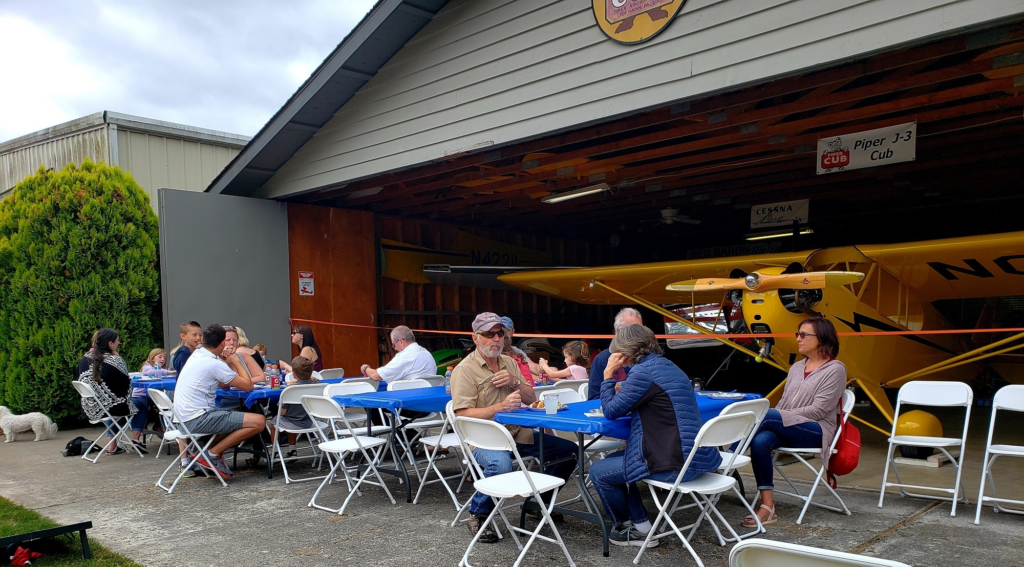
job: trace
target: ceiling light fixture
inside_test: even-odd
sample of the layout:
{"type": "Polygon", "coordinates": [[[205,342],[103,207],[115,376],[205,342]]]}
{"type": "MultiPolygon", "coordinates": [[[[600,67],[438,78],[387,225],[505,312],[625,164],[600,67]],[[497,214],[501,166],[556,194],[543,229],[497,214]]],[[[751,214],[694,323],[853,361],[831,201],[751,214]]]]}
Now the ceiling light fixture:
{"type": "Polygon", "coordinates": [[[569,191],[563,193],[550,195],[541,199],[545,203],[553,204],[590,195],[610,190],[610,186],[606,183],[600,183],[595,185],[569,191]]]}
{"type": "MultiPolygon", "coordinates": [[[[793,231],[787,231],[783,232],[779,232],[756,234],[746,234],[746,241],[754,241],[785,237],[794,235],[793,231]]],[[[803,235],[815,233],[812,228],[805,228],[800,230],[798,234],[803,235]]]]}
{"type": "Polygon", "coordinates": [[[346,199],[349,200],[353,200],[361,198],[375,195],[379,193],[383,190],[383,186],[379,186],[366,189],[355,191],[349,194],[346,199]]]}

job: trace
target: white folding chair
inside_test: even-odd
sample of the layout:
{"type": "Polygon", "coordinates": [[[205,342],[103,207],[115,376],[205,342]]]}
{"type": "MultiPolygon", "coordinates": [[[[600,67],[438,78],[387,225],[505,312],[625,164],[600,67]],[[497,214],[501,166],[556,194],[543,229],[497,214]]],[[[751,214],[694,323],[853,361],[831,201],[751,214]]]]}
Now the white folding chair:
{"type": "Polygon", "coordinates": [[[320,372],[322,379],[331,379],[344,378],[344,368],[332,368],[330,369],[325,369],[320,372]]]}
{"type": "Polygon", "coordinates": [[[459,473],[446,476],[436,467],[437,452],[442,448],[461,452],[461,444],[456,433],[449,433],[451,421],[453,402],[449,401],[446,406],[444,423],[439,434],[430,436],[421,436],[418,441],[424,448],[433,447],[433,451],[428,451],[428,460],[413,503],[416,504],[425,485],[439,482],[442,483],[454,503],[456,510],[460,509],[462,505],[458,500],[456,493],[461,491],[465,481],[466,470],[461,457],[459,459],[459,473]],[[456,478],[460,479],[458,487],[453,491],[447,481],[456,478]],[[434,480],[428,480],[431,470],[435,473],[438,478],[434,480]]]}
{"type": "Polygon", "coordinates": [[[994,396],[988,436],[986,444],[980,488],[975,520],[976,525],[980,524],[980,516],[983,502],[992,502],[994,512],[1003,512],[1011,514],[1024,514],[1024,510],[1016,510],[1003,507],[1001,503],[1024,504],[1024,501],[1001,498],[997,497],[994,478],[991,469],[997,459],[1002,456],[1019,457],[1024,457],[1024,445],[992,444],[993,434],[996,421],[996,415],[999,410],[1019,412],[1024,412],[1024,385],[1009,385],[1000,389],[994,396]],[[988,481],[992,496],[985,496],[985,485],[988,481]]]}
{"type": "Polygon", "coordinates": [[[130,432],[128,428],[129,418],[125,416],[117,417],[111,415],[106,407],[99,403],[94,389],[87,383],[78,380],[72,382],[74,387],[83,400],[90,399],[103,410],[106,419],[90,420],[91,425],[105,424],[105,429],[100,435],[83,453],[81,458],[95,464],[102,455],[109,449],[112,444],[117,444],[131,447],[141,458],[145,458],[136,445],[131,442],[130,432]],[[90,452],[108,432],[114,433],[108,442],[102,447],[94,458],[89,458],[90,452]],[[123,425],[117,420],[125,420],[123,425]]]}
{"type": "MultiPolygon", "coordinates": [[[[816,469],[805,459],[821,457],[821,447],[811,448],[780,447],[773,452],[773,467],[783,478],[793,491],[788,491],[776,489],[775,492],[801,499],[804,503],[796,523],[800,525],[810,505],[842,513],[848,515],[852,514],[841,497],[825,480],[826,468],[822,465],[816,469]],[[816,475],[810,490],[806,496],[801,493],[799,489],[785,473],[777,459],[782,455],[790,455],[816,475]],[[813,497],[819,485],[824,486],[838,503],[840,507],[832,506],[813,501],[813,497]]],[[[843,418],[838,426],[829,449],[831,455],[836,452],[835,448],[844,427],[855,404],[855,396],[852,390],[845,390],[842,397],[842,408],[843,418]]],[[[760,496],[759,492],[755,497],[752,504],[757,502],[760,496]]]]}
{"type": "Polygon", "coordinates": [[[729,559],[729,567],[776,567],[782,565],[789,567],[911,567],[904,563],[888,560],[777,541],[758,539],[744,541],[733,547],[729,559]]]}
{"type": "Polygon", "coordinates": [[[440,375],[427,375],[418,377],[416,379],[425,381],[429,383],[431,387],[444,386],[444,376],[440,375]]]}
{"type": "MultiPolygon", "coordinates": [[[[373,426],[367,422],[367,411],[355,408],[345,409],[345,416],[350,424],[364,424],[364,427],[358,427],[351,429],[340,427],[336,429],[336,433],[341,436],[346,436],[350,434],[374,436],[390,434],[390,427],[383,425],[373,426]]],[[[355,395],[378,392],[376,382],[368,383],[357,379],[355,380],[345,380],[340,383],[326,385],[322,396],[329,397],[355,395]]],[[[384,423],[382,410],[377,409],[378,414],[381,418],[381,423],[384,423]]]]}
{"type": "Polygon", "coordinates": [[[902,386],[898,393],[892,432],[890,437],[878,507],[882,509],[886,487],[894,486],[899,488],[901,496],[952,501],[951,516],[955,516],[958,492],[963,494],[963,503],[969,504],[966,493],[960,482],[973,393],[967,384],[960,382],[928,381],[913,381],[902,386]],[[896,448],[901,445],[921,447],[929,447],[940,450],[954,465],[956,470],[953,489],[929,486],[909,485],[902,482],[893,456],[896,448]],[[918,406],[945,407],[966,407],[961,438],[910,436],[896,434],[896,428],[903,403],[918,406]],[[950,494],[950,497],[938,496],[907,492],[905,488],[931,491],[950,494]],[[896,484],[887,481],[890,463],[897,478],[896,484]],[[956,447],[960,449],[958,459],[954,459],[947,449],[956,447]]]}
{"type": "Polygon", "coordinates": [[[359,488],[364,484],[381,486],[393,505],[395,501],[376,468],[381,461],[387,443],[386,439],[352,434],[346,437],[339,437],[335,425],[340,421],[345,429],[353,430],[344,411],[333,399],[322,396],[307,396],[301,397],[301,403],[318,428],[318,434],[321,439],[319,446],[321,451],[335,455],[331,469],[310,500],[307,506],[342,515],[354,494],[361,494],[359,488]],[[315,503],[323,488],[332,482],[339,470],[343,473],[349,493],[341,507],[337,510],[315,503]],[[359,453],[365,461],[365,470],[354,482],[345,464],[345,456],[350,453],[359,453]],[[375,482],[367,478],[371,473],[378,480],[375,482]],[[320,422],[328,423],[326,427],[320,427],[320,422]]]}
{"type": "MultiPolygon", "coordinates": [[[[589,385],[589,380],[569,379],[554,382],[554,386],[558,389],[572,389],[578,393],[581,386],[585,385],[589,385]]],[[[585,397],[582,399],[586,399],[585,397]]]]}
{"type": "MultiPolygon", "coordinates": [[[[770,407],[770,401],[765,398],[750,400],[744,400],[730,404],[718,415],[731,415],[746,412],[753,412],[755,417],[754,425],[747,437],[739,442],[735,452],[725,451],[719,451],[722,461],[718,472],[722,474],[736,477],[736,470],[751,463],[751,458],[744,454],[752,440],[770,407]]],[[[760,525],[760,520],[755,513],[754,517],[756,526],[751,531],[738,535],[741,540],[767,531],[760,525]]],[[[712,522],[721,546],[733,540],[724,537],[712,522]]],[[[740,500],[745,500],[738,487],[739,479],[732,490],[740,500]]]]}
{"type": "Polygon", "coordinates": [[[474,547],[488,525],[494,521],[495,515],[500,515],[506,527],[521,551],[515,563],[517,567],[536,539],[541,539],[558,545],[572,567],[576,566],[549,514],[557,501],[558,490],[565,483],[563,479],[538,472],[528,471],[507,428],[493,421],[455,416],[455,427],[466,444],[484,450],[511,452],[519,470],[508,473],[477,479],[475,483],[476,491],[496,499],[495,506],[472,539],[459,565],[470,567],[469,558],[474,547]],[[550,501],[539,506],[542,517],[532,532],[512,525],[504,513],[503,506],[506,500],[513,497],[530,497],[539,504],[543,502],[540,494],[552,492],[550,501]],[[554,538],[540,535],[540,530],[548,524],[553,532],[554,538]],[[516,532],[530,536],[524,547],[521,543],[516,532]]]}
{"type": "MultiPolygon", "coordinates": [[[[272,468],[276,460],[280,462],[287,484],[321,479],[321,476],[297,479],[291,477],[287,467],[287,461],[291,460],[308,459],[316,460],[320,456],[316,448],[315,441],[317,437],[318,428],[314,425],[308,428],[295,428],[282,427],[280,423],[282,415],[281,411],[285,404],[301,404],[301,398],[306,395],[319,396],[323,395],[326,385],[319,383],[287,386],[283,389],[279,400],[277,414],[272,423],[268,419],[267,430],[271,431],[272,426],[276,428],[276,432],[273,436],[268,466],[272,468]],[[281,433],[305,436],[309,444],[311,455],[298,456],[286,459],[279,440],[281,433]]],[[[287,420],[287,414],[283,415],[287,420]]]]}
{"type": "Polygon", "coordinates": [[[169,445],[178,439],[179,433],[174,422],[173,413],[173,403],[167,394],[161,390],[148,389],[147,392],[149,396],[158,410],[158,415],[164,430],[161,442],[156,452],[155,458],[159,459],[165,445],[169,445]],[[160,392],[157,396],[154,392],[160,392]]]}
{"type": "Polygon", "coordinates": [[[349,378],[342,380],[341,384],[360,384],[358,383],[367,384],[373,386],[373,391],[378,391],[379,386],[380,382],[376,381],[371,378],[367,377],[357,377],[355,378],[349,378]]]}
{"type": "Polygon", "coordinates": [[[556,398],[556,403],[568,404],[584,401],[585,398],[582,398],[577,389],[571,388],[564,388],[556,387],[556,389],[542,391],[538,394],[538,398],[546,403],[548,398],[556,398]]]}
{"type": "Polygon", "coordinates": [[[587,400],[589,397],[589,383],[581,384],[578,391],[583,400],[587,400]]]}
{"type": "MultiPolygon", "coordinates": [[[[753,428],[755,417],[753,411],[716,417],[706,422],[697,433],[692,449],[674,482],[645,479],[659,513],[633,562],[637,565],[651,541],[676,534],[699,566],[703,567],[703,563],[689,543],[694,531],[710,512],[727,528],[733,539],[739,541],[739,536],[716,508],[714,497],[735,487],[736,478],[717,473],[705,473],[689,481],[682,481],[699,447],[718,447],[740,441],[748,435],[753,428]],[[688,494],[702,511],[693,525],[683,527],[692,529],[686,537],[672,519],[672,514],[679,506],[681,499],[688,494]],[[658,533],[662,522],[667,523],[672,530],[658,533]],[[657,489],[668,491],[663,501],[657,489]]],[[[754,513],[746,501],[740,499],[750,513],[754,513]]]]}
{"type": "MultiPolygon", "coordinates": [[[[169,436],[168,442],[182,440],[186,442],[185,454],[192,454],[187,466],[182,467],[172,484],[168,487],[162,484],[164,479],[174,466],[179,465],[179,459],[174,459],[163,472],[155,484],[170,495],[178,483],[190,468],[195,467],[208,477],[207,467],[198,466],[198,461],[200,457],[212,464],[212,460],[208,453],[209,448],[217,436],[210,434],[194,434],[188,430],[187,426],[180,418],[173,404],[165,392],[157,390],[149,390],[150,396],[162,414],[167,411],[171,412],[171,425],[177,428],[172,431],[165,432],[165,436],[169,436]],[[201,443],[203,437],[208,438],[204,444],[201,443]]],[[[225,488],[227,484],[219,471],[213,468],[213,473],[220,481],[225,488]]]]}
{"type": "MultiPolygon", "coordinates": [[[[416,441],[427,430],[441,426],[445,423],[445,419],[437,419],[437,413],[432,413],[426,416],[413,420],[397,430],[399,434],[397,441],[401,446],[414,470],[418,480],[422,481],[422,476],[417,462],[413,454],[412,448],[416,441]],[[406,433],[407,430],[412,430],[416,433],[411,440],[406,433]]],[[[424,379],[410,379],[389,383],[387,387],[388,391],[395,391],[426,388],[433,387],[430,382],[424,379]]],[[[401,411],[397,411],[396,417],[401,418],[401,411]]]]}
{"type": "MultiPolygon", "coordinates": [[[[291,383],[296,381],[293,372],[287,372],[284,377],[282,387],[289,385],[291,383]]],[[[319,382],[323,380],[324,378],[321,373],[316,371],[311,371],[311,377],[312,379],[319,382]]]]}

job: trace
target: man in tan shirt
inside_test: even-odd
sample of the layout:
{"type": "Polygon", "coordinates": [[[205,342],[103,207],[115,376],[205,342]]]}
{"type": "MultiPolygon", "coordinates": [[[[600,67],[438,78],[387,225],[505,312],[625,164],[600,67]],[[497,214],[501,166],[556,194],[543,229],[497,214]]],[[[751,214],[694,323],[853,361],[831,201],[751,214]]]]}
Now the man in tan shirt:
{"type": "MultiPolygon", "coordinates": [[[[516,412],[521,405],[533,403],[537,398],[532,386],[524,380],[516,362],[511,358],[502,354],[505,329],[499,316],[493,313],[480,313],[473,322],[472,327],[476,350],[465,358],[453,371],[451,379],[453,408],[458,416],[492,420],[497,412],[516,412]]],[[[544,459],[546,463],[556,463],[545,468],[544,473],[568,479],[576,466],[577,445],[570,441],[517,426],[507,426],[517,444],[517,449],[522,457],[540,457],[539,437],[544,434],[544,459]]],[[[477,449],[473,450],[474,457],[484,470],[485,477],[512,472],[512,452],[477,449]]],[[[473,496],[469,509],[472,515],[469,522],[470,531],[475,535],[494,507],[494,501],[488,496],[478,493],[473,496]]],[[[478,541],[485,543],[498,542],[497,536],[488,525],[478,541]]],[[[562,515],[551,514],[557,522],[562,515]]],[[[539,510],[531,513],[540,516],[539,510]]]]}

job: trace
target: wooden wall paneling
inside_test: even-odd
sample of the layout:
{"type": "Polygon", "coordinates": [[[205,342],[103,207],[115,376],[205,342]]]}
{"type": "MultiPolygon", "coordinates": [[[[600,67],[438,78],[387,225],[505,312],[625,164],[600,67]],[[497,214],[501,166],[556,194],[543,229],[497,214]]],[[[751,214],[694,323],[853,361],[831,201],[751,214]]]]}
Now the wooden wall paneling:
{"type": "MultiPolygon", "coordinates": [[[[289,265],[292,279],[291,312],[293,317],[333,323],[371,325],[376,320],[377,310],[374,229],[373,214],[367,212],[311,206],[292,203],[289,207],[289,265]],[[299,270],[314,272],[315,296],[298,296],[297,274],[299,270]]],[[[359,329],[312,323],[312,327],[322,351],[325,367],[357,368],[361,362],[376,360],[377,333],[372,329],[359,329]]]]}

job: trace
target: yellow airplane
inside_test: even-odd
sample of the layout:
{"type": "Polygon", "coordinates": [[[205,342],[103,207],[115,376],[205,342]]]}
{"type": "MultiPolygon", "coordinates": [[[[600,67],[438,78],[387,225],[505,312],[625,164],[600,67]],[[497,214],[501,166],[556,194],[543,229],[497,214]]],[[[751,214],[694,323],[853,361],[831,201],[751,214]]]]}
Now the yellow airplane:
{"type": "MultiPolygon", "coordinates": [[[[972,380],[980,371],[979,361],[985,360],[1009,382],[1024,382],[1024,355],[1008,353],[1024,348],[1024,333],[1001,335],[980,333],[992,319],[991,301],[973,333],[934,333],[955,329],[932,303],[950,299],[987,298],[1024,295],[1024,232],[886,245],[853,246],[787,253],[590,268],[532,271],[502,275],[499,280],[523,290],[588,304],[640,304],[686,326],[785,371],[798,359],[795,332],[800,321],[813,314],[828,318],[840,333],[868,333],[841,337],[840,359],[847,365],[851,384],[858,385],[891,424],[894,411],[883,388],[896,388],[914,378],[972,380]],[[757,353],[661,306],[668,304],[702,305],[711,303],[740,305],[747,330],[754,335],[761,352],[757,353]]],[[[782,394],[782,382],[767,396],[775,403],[782,394]]],[[[888,436],[888,431],[866,424],[888,436]]]]}

